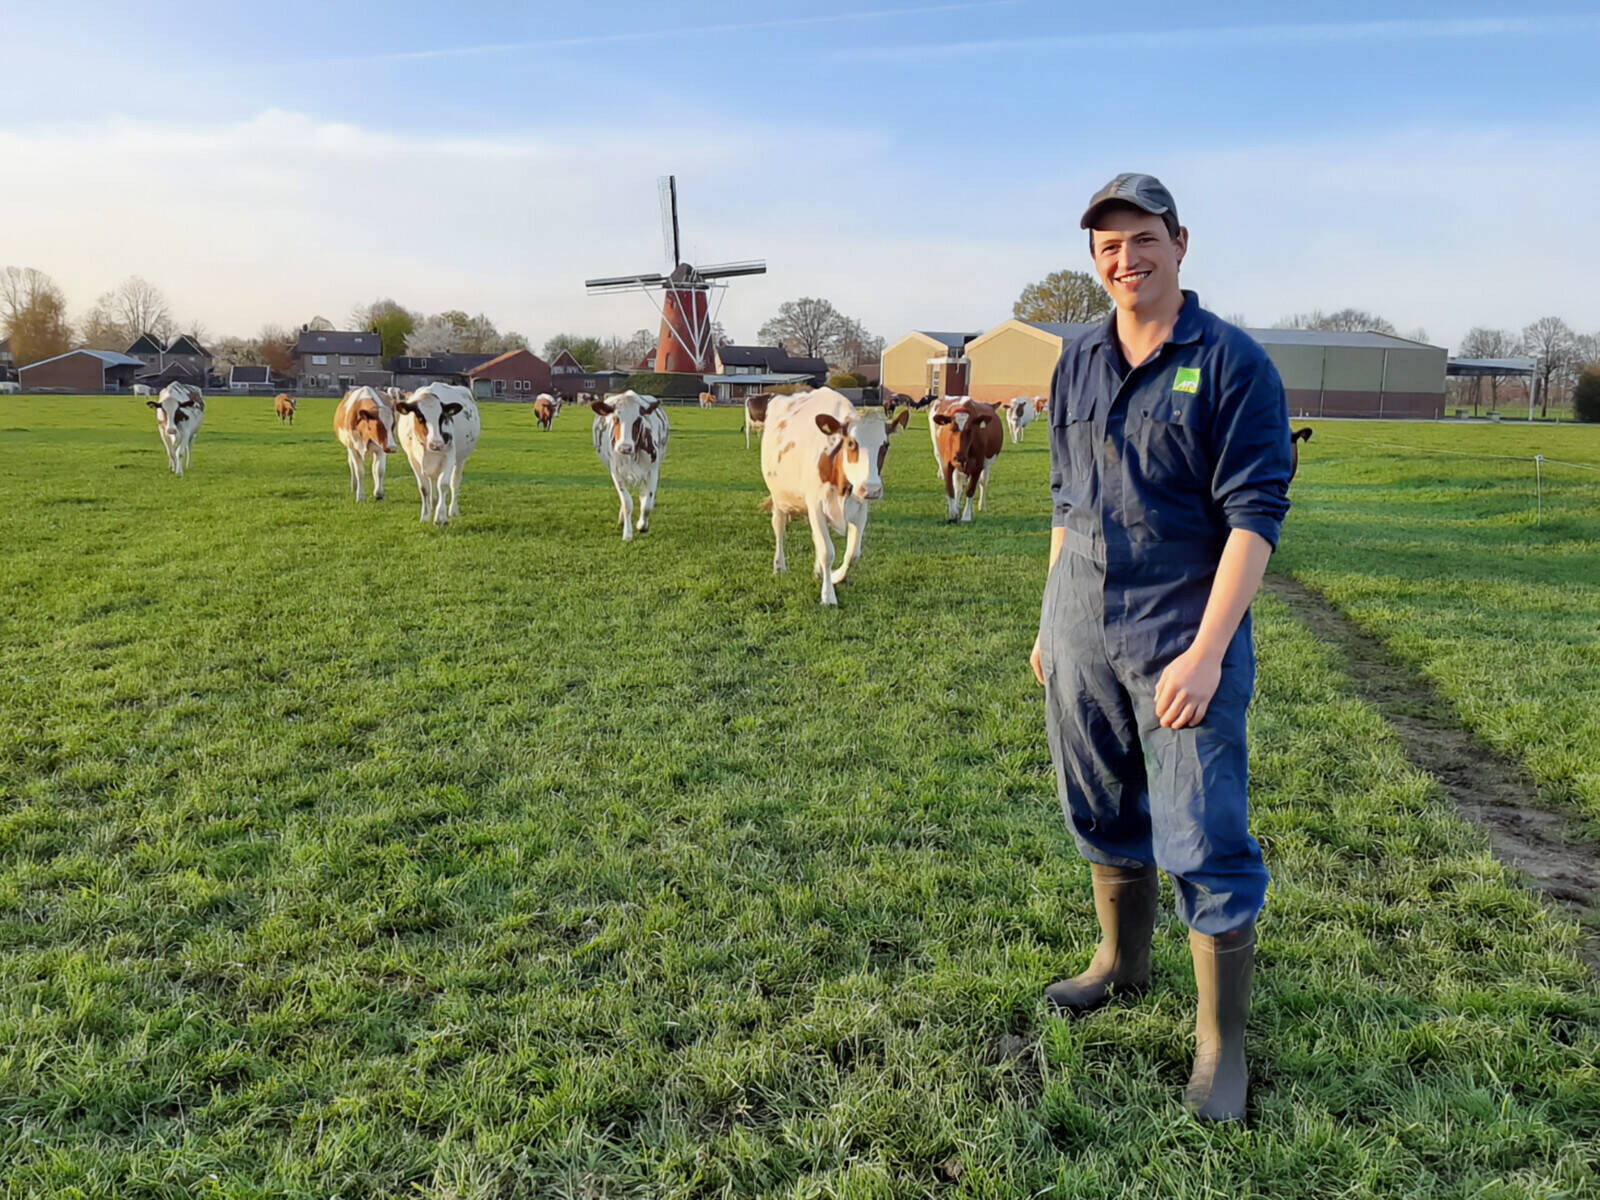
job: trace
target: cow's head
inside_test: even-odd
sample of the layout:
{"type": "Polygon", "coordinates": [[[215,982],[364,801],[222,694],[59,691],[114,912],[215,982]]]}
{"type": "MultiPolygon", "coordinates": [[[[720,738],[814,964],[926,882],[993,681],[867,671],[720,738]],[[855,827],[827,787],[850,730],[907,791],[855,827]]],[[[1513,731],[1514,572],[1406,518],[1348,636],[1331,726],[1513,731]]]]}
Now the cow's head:
{"type": "Polygon", "coordinates": [[[857,413],[843,423],[831,414],[821,413],[815,417],[817,426],[828,438],[822,468],[824,479],[842,476],[850,491],[866,500],[880,499],[883,493],[881,473],[893,434],[902,431],[909,422],[909,410],[902,409],[894,418],[886,420],[857,413]]]}
{"type": "Polygon", "coordinates": [[[964,399],[957,403],[946,403],[934,411],[932,422],[951,437],[950,450],[946,457],[959,468],[965,469],[964,465],[979,446],[979,434],[995,419],[987,406],[974,405],[964,399]]]}
{"type": "Polygon", "coordinates": [[[653,439],[648,438],[644,418],[656,412],[661,402],[652,396],[643,396],[629,390],[622,393],[614,393],[591,403],[591,407],[604,421],[606,434],[610,437],[614,453],[625,455],[633,454],[648,441],[647,449],[653,457],[653,439]]]}
{"type": "Polygon", "coordinates": [[[436,390],[438,385],[430,384],[415,391],[395,404],[396,416],[413,420],[416,434],[426,450],[432,452],[442,452],[453,439],[452,419],[463,410],[465,404],[452,400],[447,400],[436,390]]]}
{"type": "Polygon", "coordinates": [[[198,394],[193,392],[187,385],[176,383],[163,387],[157,399],[146,401],[148,407],[156,411],[159,426],[162,431],[178,432],[190,420],[197,409],[203,409],[203,402],[198,394]]]}

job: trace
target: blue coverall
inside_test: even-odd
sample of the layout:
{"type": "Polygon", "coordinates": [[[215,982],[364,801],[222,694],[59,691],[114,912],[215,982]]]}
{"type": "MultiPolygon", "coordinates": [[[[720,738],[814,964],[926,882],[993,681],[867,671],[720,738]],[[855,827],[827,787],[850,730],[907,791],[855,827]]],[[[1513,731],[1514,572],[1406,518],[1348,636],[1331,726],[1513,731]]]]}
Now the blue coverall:
{"type": "Polygon", "coordinates": [[[1174,880],[1181,919],[1199,933],[1216,936],[1255,920],[1264,901],[1268,877],[1259,846],[1248,830],[1246,713],[1256,680],[1252,624],[1247,612],[1224,655],[1220,684],[1199,726],[1162,729],[1153,697],[1160,673],[1196,636],[1225,541],[1232,529],[1250,529],[1275,546],[1288,505],[1291,456],[1286,398],[1279,375],[1261,347],[1242,331],[1202,309],[1195,293],[1187,291],[1170,339],[1144,363],[1129,370],[1117,340],[1114,317],[1066,344],[1054,376],[1049,403],[1053,525],[1064,529],[1064,547],[1046,585],[1040,628],[1041,662],[1046,682],[1047,732],[1064,814],[1085,859],[1127,868],[1154,862],[1174,880]]]}

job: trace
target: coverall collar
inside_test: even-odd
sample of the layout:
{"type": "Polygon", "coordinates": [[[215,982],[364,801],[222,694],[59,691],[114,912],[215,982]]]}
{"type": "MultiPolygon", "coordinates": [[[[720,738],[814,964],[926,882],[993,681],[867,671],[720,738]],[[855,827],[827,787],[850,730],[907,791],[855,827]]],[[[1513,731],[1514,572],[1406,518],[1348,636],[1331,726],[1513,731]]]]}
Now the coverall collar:
{"type": "MultiPolygon", "coordinates": [[[[1172,331],[1164,344],[1193,344],[1202,340],[1204,330],[1199,299],[1196,292],[1186,289],[1182,291],[1184,302],[1172,331]]],[[[1114,310],[1101,326],[1093,346],[1120,351],[1118,347],[1116,327],[1117,316],[1114,310]]]]}

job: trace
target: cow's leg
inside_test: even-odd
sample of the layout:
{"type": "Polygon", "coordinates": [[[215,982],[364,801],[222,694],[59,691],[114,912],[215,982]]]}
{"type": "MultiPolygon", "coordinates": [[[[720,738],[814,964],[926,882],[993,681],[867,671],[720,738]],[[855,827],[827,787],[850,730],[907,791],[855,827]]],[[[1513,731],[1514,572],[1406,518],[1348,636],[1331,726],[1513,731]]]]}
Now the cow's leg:
{"type": "Polygon", "coordinates": [[[867,506],[866,502],[852,498],[846,501],[845,512],[847,532],[845,548],[838,567],[832,573],[832,582],[836,585],[843,581],[852,563],[860,554],[861,537],[867,520],[867,506]]]}
{"type": "Polygon", "coordinates": [[[464,462],[458,461],[453,464],[450,474],[450,484],[448,513],[451,518],[460,517],[459,502],[459,488],[464,469],[464,462]]]}
{"type": "Polygon", "coordinates": [[[977,480],[978,493],[977,512],[987,512],[987,496],[990,468],[990,463],[986,463],[977,480]]]}
{"type": "Polygon", "coordinates": [[[637,528],[639,532],[647,532],[649,528],[649,520],[653,510],[659,478],[659,467],[656,473],[647,479],[645,487],[641,490],[639,500],[639,514],[637,528]]]}
{"type": "Polygon", "coordinates": [[[419,473],[417,477],[417,482],[421,504],[419,521],[426,523],[430,518],[432,505],[430,482],[427,477],[419,473]]]}
{"type": "Polygon", "coordinates": [[[372,472],[373,476],[373,500],[378,501],[385,499],[386,454],[378,453],[373,456],[372,472]]]}
{"type": "Polygon", "coordinates": [[[746,410],[744,424],[744,432],[746,444],[746,449],[749,450],[751,446],[750,438],[751,424],[748,410],[746,410]]]}
{"type": "Polygon", "coordinates": [[[363,464],[361,456],[353,449],[347,449],[347,457],[350,473],[351,486],[357,503],[363,500],[362,468],[363,464]]]}
{"type": "Polygon", "coordinates": [[[442,526],[446,524],[448,519],[448,513],[446,497],[446,475],[442,469],[437,476],[430,477],[430,489],[433,501],[433,521],[436,526],[442,526]]]}
{"type": "Polygon", "coordinates": [[[772,525],[775,541],[775,551],[773,565],[774,574],[782,573],[787,570],[785,547],[785,533],[788,520],[788,515],[774,503],[772,514],[772,525]]]}
{"type": "Polygon", "coordinates": [[[634,533],[631,523],[632,518],[633,500],[628,488],[614,477],[613,481],[621,501],[620,521],[623,541],[631,541],[634,537],[634,533]]]}
{"type": "Polygon", "coordinates": [[[978,490],[981,477],[981,473],[965,477],[965,495],[961,502],[965,505],[961,521],[969,524],[973,518],[973,507],[974,495],[978,490]]]}
{"type": "Polygon", "coordinates": [[[965,484],[965,475],[952,466],[947,468],[944,475],[947,497],[947,520],[951,523],[957,522],[960,518],[962,492],[965,484]]]}
{"type": "Polygon", "coordinates": [[[821,603],[825,606],[837,606],[837,600],[832,576],[833,546],[820,499],[815,499],[808,506],[808,513],[815,549],[816,573],[821,582],[821,603]]]}

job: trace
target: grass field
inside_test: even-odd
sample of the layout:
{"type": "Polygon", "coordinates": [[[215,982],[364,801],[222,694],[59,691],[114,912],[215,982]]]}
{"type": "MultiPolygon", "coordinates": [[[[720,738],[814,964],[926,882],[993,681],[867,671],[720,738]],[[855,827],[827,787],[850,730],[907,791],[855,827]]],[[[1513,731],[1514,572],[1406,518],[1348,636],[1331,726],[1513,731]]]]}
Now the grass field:
{"type": "MultiPolygon", "coordinates": [[[[1203,1129],[1181,1111],[1195,996],[1182,927],[1166,907],[1150,997],[1067,1025],[1041,1011],[1040,988],[1084,962],[1095,933],[1085,870],[1063,829],[1039,730],[1043,705],[1026,669],[1044,571],[1046,443],[1039,430],[1000,457],[990,511],[970,527],[946,527],[921,416],[890,456],[864,559],[826,612],[804,566],[775,579],[756,463],[731,411],[670,410],[675,431],[651,534],[625,547],[581,409],[540,435],[527,409],[489,406],[456,524],[422,528],[403,461],[381,506],[351,504],[328,402],[307,402],[291,431],[260,401],[214,399],[186,478],[168,474],[147,409],[125,399],[23,398],[0,401],[0,436],[12,474],[0,646],[0,1196],[1123,1197],[1600,1196],[1600,990],[1576,955],[1577,929],[1517,888],[1348,684],[1335,657],[1269,596],[1260,605],[1261,684],[1252,723],[1256,824],[1276,879],[1261,929],[1251,1129],[1203,1129]]],[[[1413,437],[1403,427],[1322,425],[1307,455],[1281,563],[1393,638],[1449,694],[1448,614],[1432,608],[1421,551],[1380,581],[1384,610],[1359,594],[1361,538],[1390,563],[1409,467],[1372,442],[1413,437]]],[[[1478,489],[1451,474],[1425,534],[1443,590],[1489,593],[1483,571],[1513,563],[1507,637],[1559,667],[1578,654],[1596,590],[1572,544],[1594,543],[1593,504],[1554,509],[1537,529],[1512,510],[1512,484],[1478,489]],[[1556,613],[1523,544],[1538,543],[1571,571],[1556,613]]],[[[1512,742],[1559,797],[1584,804],[1582,768],[1559,774],[1565,729],[1512,742]]],[[[1516,703],[1562,705],[1547,676],[1500,673],[1480,666],[1516,703]]]]}

